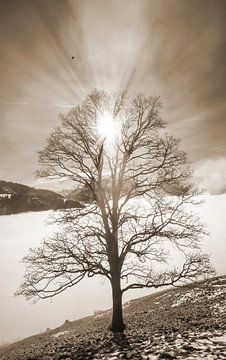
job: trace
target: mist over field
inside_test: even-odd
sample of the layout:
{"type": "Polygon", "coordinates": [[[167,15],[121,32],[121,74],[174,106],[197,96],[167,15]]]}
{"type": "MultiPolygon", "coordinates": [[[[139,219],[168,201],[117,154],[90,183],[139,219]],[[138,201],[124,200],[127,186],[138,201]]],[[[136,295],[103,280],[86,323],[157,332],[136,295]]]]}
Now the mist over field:
{"type": "MultiPolygon", "coordinates": [[[[94,310],[106,309],[111,307],[111,294],[110,287],[107,281],[104,282],[99,278],[86,279],[80,284],[50,300],[46,300],[33,304],[20,297],[14,297],[14,294],[22,278],[24,271],[24,265],[19,261],[26,255],[29,248],[38,246],[44,237],[48,236],[54,231],[55,227],[46,223],[51,211],[35,213],[24,213],[16,215],[0,216],[0,281],[1,285],[0,302],[0,307],[2,313],[0,327],[0,343],[21,338],[43,331],[47,328],[53,328],[63,323],[66,319],[73,320],[88,315],[93,314],[94,310]]],[[[226,241],[225,224],[226,202],[226,195],[210,196],[206,194],[203,198],[205,202],[197,208],[202,221],[207,224],[210,235],[203,243],[204,250],[210,253],[212,263],[219,275],[226,273],[226,264],[225,245],[226,241]]],[[[126,293],[124,301],[150,293],[150,289],[138,290],[126,293]]]]}

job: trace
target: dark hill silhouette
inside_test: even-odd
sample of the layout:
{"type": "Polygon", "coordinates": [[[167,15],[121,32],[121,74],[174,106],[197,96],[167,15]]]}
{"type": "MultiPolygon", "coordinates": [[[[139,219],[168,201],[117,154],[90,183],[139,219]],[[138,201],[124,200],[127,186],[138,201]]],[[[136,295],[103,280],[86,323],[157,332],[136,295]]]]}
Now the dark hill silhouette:
{"type": "Polygon", "coordinates": [[[10,182],[4,181],[0,181],[0,215],[16,214],[17,213],[29,211],[40,211],[52,209],[57,209],[77,207],[81,207],[81,204],[78,202],[72,202],[68,203],[63,196],[53,191],[48,190],[44,189],[37,189],[26,185],[10,182]]]}

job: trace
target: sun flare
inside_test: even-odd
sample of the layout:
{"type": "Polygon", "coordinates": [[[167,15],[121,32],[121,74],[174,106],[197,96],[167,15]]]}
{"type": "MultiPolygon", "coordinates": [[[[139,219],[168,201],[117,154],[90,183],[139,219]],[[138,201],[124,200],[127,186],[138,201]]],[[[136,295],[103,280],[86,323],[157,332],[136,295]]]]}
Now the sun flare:
{"type": "Polygon", "coordinates": [[[113,117],[111,113],[107,111],[103,111],[105,112],[100,113],[97,119],[97,132],[99,137],[106,140],[109,143],[113,145],[120,133],[120,128],[118,119],[113,117]]]}

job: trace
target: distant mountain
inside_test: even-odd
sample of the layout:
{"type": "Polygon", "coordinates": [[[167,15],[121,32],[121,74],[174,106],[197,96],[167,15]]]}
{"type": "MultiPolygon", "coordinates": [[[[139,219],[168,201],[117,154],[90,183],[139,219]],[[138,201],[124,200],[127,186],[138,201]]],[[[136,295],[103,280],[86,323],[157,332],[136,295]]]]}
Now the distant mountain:
{"type": "Polygon", "coordinates": [[[58,193],[64,197],[67,198],[67,195],[73,190],[69,189],[71,190],[67,189],[62,189],[64,190],[60,190],[56,192],[58,193]]]}
{"type": "Polygon", "coordinates": [[[71,201],[76,201],[86,203],[91,203],[93,200],[93,196],[90,190],[85,187],[81,188],[78,188],[71,191],[66,195],[66,198],[71,201]]]}
{"type": "MultiPolygon", "coordinates": [[[[63,190],[62,194],[64,194],[67,199],[81,202],[86,203],[90,203],[94,200],[93,195],[88,187],[84,186],[85,187],[75,189],[71,191],[69,191],[63,190]]],[[[175,181],[170,183],[170,184],[166,183],[161,186],[163,187],[159,189],[159,193],[162,193],[163,195],[172,196],[179,196],[186,192],[190,190],[189,184],[186,188],[186,186],[183,186],[175,181]]],[[[122,191],[122,195],[127,195],[131,190],[133,187],[133,183],[131,179],[128,179],[124,185],[122,191]]],[[[111,179],[106,177],[103,181],[103,185],[105,189],[106,193],[106,194],[110,196],[111,192],[111,179]]]]}
{"type": "Polygon", "coordinates": [[[49,190],[39,189],[33,188],[26,185],[16,183],[4,181],[0,181],[0,215],[16,214],[17,213],[29,211],[40,211],[52,209],[59,209],[66,208],[81,207],[81,204],[77,202],[69,202],[65,200],[63,196],[55,192],[49,190]]]}

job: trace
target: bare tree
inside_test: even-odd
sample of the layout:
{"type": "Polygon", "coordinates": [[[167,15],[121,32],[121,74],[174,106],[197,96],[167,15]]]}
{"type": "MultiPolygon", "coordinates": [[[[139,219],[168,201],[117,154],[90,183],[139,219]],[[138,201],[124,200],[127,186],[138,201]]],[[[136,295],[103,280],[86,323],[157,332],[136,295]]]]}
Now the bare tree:
{"type": "Polygon", "coordinates": [[[124,94],[114,96],[95,90],[82,103],[61,116],[62,125],[54,130],[50,136],[46,147],[40,154],[41,176],[69,179],[93,194],[93,202],[82,209],[72,209],[56,212],[54,217],[59,226],[59,232],[43,242],[42,246],[32,250],[23,260],[27,265],[27,271],[18,293],[34,299],[52,297],[75,285],[86,276],[91,277],[95,275],[106,277],[111,282],[113,303],[112,332],[121,332],[125,329],[122,310],[122,295],[130,289],[145,288],[155,288],[178,284],[183,280],[190,280],[212,272],[207,255],[201,253],[199,247],[200,240],[205,232],[200,220],[191,210],[192,206],[197,204],[197,192],[193,189],[191,173],[186,154],[178,148],[179,141],[164,132],[165,124],[159,113],[161,106],[159,98],[139,95],[131,99],[124,94]],[[170,270],[166,267],[170,249],[179,252],[183,259],[181,267],[173,265],[170,270]],[[109,129],[103,132],[107,123],[109,129]]]}

